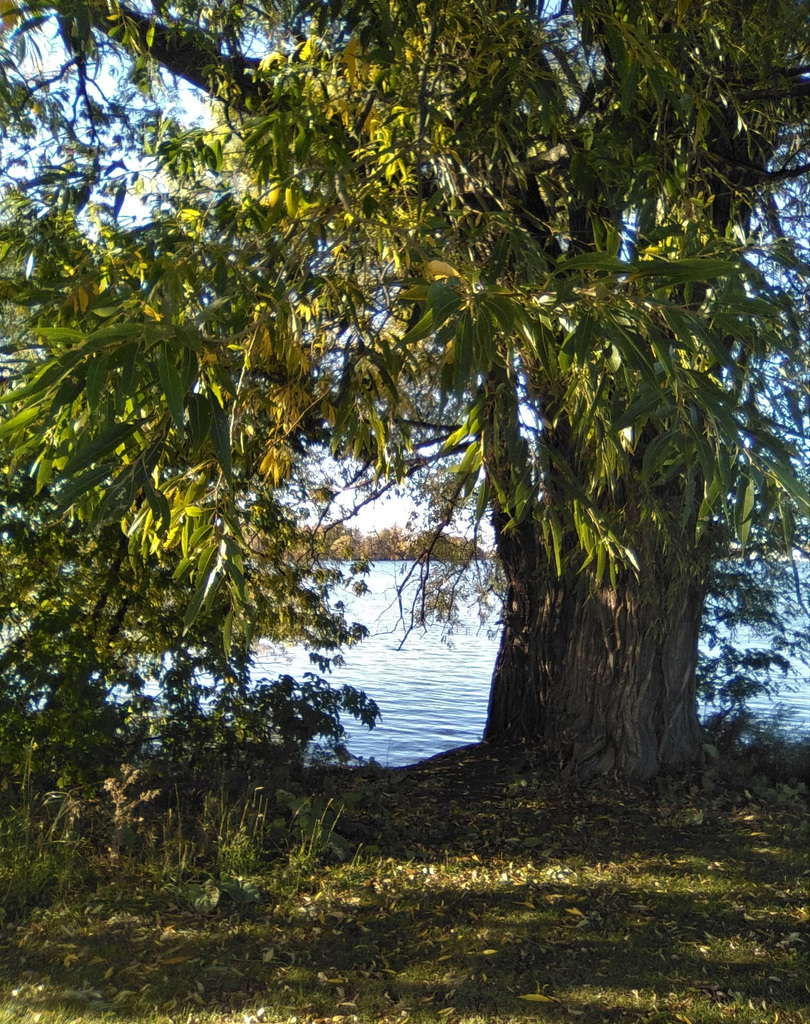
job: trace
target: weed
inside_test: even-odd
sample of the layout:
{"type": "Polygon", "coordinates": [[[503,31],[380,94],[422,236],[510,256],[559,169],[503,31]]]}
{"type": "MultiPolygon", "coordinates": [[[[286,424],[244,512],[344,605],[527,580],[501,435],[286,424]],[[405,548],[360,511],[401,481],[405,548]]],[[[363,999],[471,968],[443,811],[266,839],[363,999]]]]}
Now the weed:
{"type": "Polygon", "coordinates": [[[288,848],[290,868],[297,874],[310,873],[323,858],[330,858],[343,862],[351,852],[351,847],[347,840],[336,831],[337,824],[343,811],[343,806],[331,798],[324,801],[313,796],[301,797],[280,789],[276,793],[276,804],[292,812],[291,818],[287,825],[289,840],[288,848]]]}
{"type": "Polygon", "coordinates": [[[221,872],[236,876],[254,874],[266,860],[265,846],[267,833],[268,801],[264,788],[259,786],[253,788],[248,799],[230,805],[223,790],[205,799],[203,809],[203,828],[215,838],[214,860],[216,868],[221,872]]]}
{"type": "Polygon", "coordinates": [[[112,804],[112,837],[109,849],[110,858],[114,863],[118,861],[123,849],[132,854],[134,849],[138,828],[145,820],[140,810],[159,795],[161,790],[153,789],[142,792],[136,788],[143,774],[141,770],[128,765],[122,765],[119,777],[111,777],[105,780],[103,788],[112,804]]]}

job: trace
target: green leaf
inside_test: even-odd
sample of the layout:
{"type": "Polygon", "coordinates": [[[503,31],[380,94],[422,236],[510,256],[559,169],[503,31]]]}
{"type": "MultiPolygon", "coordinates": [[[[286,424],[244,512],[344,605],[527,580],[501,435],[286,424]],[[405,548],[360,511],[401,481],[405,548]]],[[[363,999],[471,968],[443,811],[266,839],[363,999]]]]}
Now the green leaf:
{"type": "Polygon", "coordinates": [[[398,299],[402,301],[416,302],[426,301],[429,289],[428,284],[420,283],[420,284],[412,286],[399,293],[398,299]]]}
{"type": "Polygon", "coordinates": [[[223,874],[220,879],[220,889],[237,905],[259,904],[261,900],[261,893],[257,886],[248,880],[233,877],[223,874]]]}
{"type": "Polygon", "coordinates": [[[144,473],[144,493],[155,520],[158,525],[158,531],[161,535],[168,530],[171,524],[171,510],[167,499],[160,489],[155,487],[150,479],[144,473]]]}
{"type": "Polygon", "coordinates": [[[73,477],[64,487],[60,488],[56,495],[59,507],[64,510],[69,508],[85,495],[91,492],[111,476],[111,467],[107,464],[90,469],[77,477],[73,477]]]}
{"type": "Polygon", "coordinates": [[[34,406],[22,410],[9,419],[0,423],[0,438],[8,436],[23,430],[36,420],[40,415],[41,410],[39,406],[34,406]]]}
{"type": "Polygon", "coordinates": [[[174,328],[174,337],[185,347],[198,354],[202,354],[204,350],[201,334],[196,328],[186,325],[176,325],[174,328]]]}
{"type": "Polygon", "coordinates": [[[101,500],[94,510],[91,523],[94,528],[118,521],[132,506],[139,487],[136,478],[139,468],[139,464],[135,463],[125,467],[113,480],[106,489],[101,500]]]}
{"type": "Polygon", "coordinates": [[[663,395],[660,391],[649,391],[645,389],[627,409],[613,422],[613,429],[618,433],[627,427],[634,426],[641,420],[647,418],[647,414],[658,407],[661,403],[663,395]]]}
{"type": "Polygon", "coordinates": [[[665,305],[660,307],[664,316],[677,338],[688,351],[692,352],[699,351],[700,345],[711,355],[717,364],[724,366],[729,363],[729,352],[706,328],[700,318],[673,305],[665,305]]]}
{"type": "Polygon", "coordinates": [[[0,404],[11,404],[24,398],[35,397],[48,390],[70,372],[83,357],[82,353],[74,350],[65,354],[55,361],[50,362],[27,384],[20,388],[8,391],[0,395],[0,404]]]}
{"type": "Polygon", "coordinates": [[[473,354],[473,363],[479,371],[486,370],[494,359],[496,354],[492,323],[487,309],[482,304],[477,307],[473,322],[473,337],[474,341],[473,354]]]}
{"type": "Polygon", "coordinates": [[[38,327],[36,330],[38,335],[47,341],[54,342],[58,344],[69,344],[74,345],[79,344],[85,340],[85,333],[75,329],[62,327],[38,327]]]}
{"type": "Polygon", "coordinates": [[[601,271],[611,274],[631,274],[639,268],[635,265],[604,253],[588,253],[572,257],[565,255],[561,256],[558,261],[556,273],[566,272],[572,270],[588,270],[601,271]]]}
{"type": "Polygon", "coordinates": [[[749,476],[741,477],[738,487],[735,505],[737,535],[743,548],[746,546],[751,527],[755,493],[755,487],[753,478],[749,476]]]}
{"type": "Polygon", "coordinates": [[[685,530],[691,517],[694,513],[697,488],[697,474],[693,467],[690,471],[686,486],[684,493],[683,504],[680,521],[681,531],[685,530]]]}
{"type": "Polygon", "coordinates": [[[104,459],[113,452],[131,436],[139,427],[139,423],[118,423],[109,428],[92,441],[80,443],[74,453],[65,465],[63,471],[64,477],[72,477],[81,472],[89,466],[104,459]]]}
{"type": "Polygon", "coordinates": [[[553,545],[553,551],[555,562],[556,570],[558,577],[562,577],[562,530],[559,521],[555,518],[551,518],[550,523],[553,545]]]}
{"type": "Polygon", "coordinates": [[[476,523],[480,523],[483,519],[489,506],[490,496],[490,485],[488,476],[485,476],[479,487],[476,504],[476,508],[475,519],[476,523]]]}
{"type": "Polygon", "coordinates": [[[213,606],[213,602],[222,583],[223,579],[222,568],[219,563],[214,566],[209,578],[204,599],[203,608],[206,613],[210,612],[213,606]]]}
{"type": "Polygon", "coordinates": [[[428,310],[422,317],[400,340],[399,344],[403,346],[407,346],[416,342],[430,335],[433,331],[434,315],[432,310],[428,310]]]}
{"type": "Polygon", "coordinates": [[[459,309],[462,301],[462,295],[457,285],[445,280],[433,281],[428,290],[426,306],[428,311],[432,313],[431,329],[436,330],[455,312],[459,309]]]}
{"type": "Polygon", "coordinates": [[[208,438],[212,422],[212,413],[210,401],[207,397],[199,394],[191,394],[186,397],[187,431],[194,451],[198,450],[204,441],[208,438]]]}
{"type": "Polygon", "coordinates": [[[453,390],[456,395],[462,395],[470,382],[473,359],[474,331],[470,311],[466,309],[458,319],[453,344],[453,390]]]}
{"type": "Polygon", "coordinates": [[[218,548],[218,543],[214,542],[201,553],[198,564],[197,585],[185,612],[183,621],[185,631],[189,628],[199,615],[210,587],[211,577],[214,571],[213,560],[218,548]]]}
{"type": "Polygon", "coordinates": [[[158,347],[157,356],[157,365],[160,382],[172,417],[178,429],[183,431],[185,426],[183,413],[185,393],[178,373],[171,359],[171,351],[168,345],[162,344],[158,347]]]}
{"type": "Polygon", "coordinates": [[[208,879],[203,886],[193,883],[186,887],[186,896],[193,909],[201,914],[209,914],[217,907],[220,897],[220,889],[212,879],[208,879]]]}
{"type": "Polygon", "coordinates": [[[119,386],[123,397],[129,398],[134,396],[135,388],[135,378],[136,362],[138,354],[138,345],[131,343],[123,347],[120,353],[120,379],[119,386]]]}
{"type": "Polygon", "coordinates": [[[223,626],[223,647],[226,657],[230,657],[232,641],[232,628],[234,613],[233,607],[231,608],[226,615],[223,626]]]}
{"type": "Polygon", "coordinates": [[[681,435],[679,431],[668,431],[656,434],[647,445],[642,459],[642,478],[645,484],[649,483],[651,478],[663,471],[665,458],[672,453],[673,449],[677,451],[677,443],[681,435]]]}
{"type": "Polygon", "coordinates": [[[43,455],[38,461],[37,467],[35,488],[37,495],[49,483],[52,476],[53,460],[43,455]]]}
{"type": "Polygon", "coordinates": [[[108,369],[108,363],[105,356],[94,356],[89,361],[85,381],[85,387],[89,406],[93,411],[97,408],[105,385],[107,381],[108,369]]]}
{"type": "Polygon", "coordinates": [[[607,559],[607,552],[604,544],[598,544],[596,549],[597,559],[597,563],[595,576],[598,583],[601,583],[604,577],[607,559]]]}
{"type": "Polygon", "coordinates": [[[145,337],[146,325],[125,321],[120,322],[100,328],[87,336],[83,347],[85,351],[89,349],[97,349],[111,342],[145,337]]]}
{"type": "Polygon", "coordinates": [[[189,543],[189,548],[193,553],[198,547],[214,530],[214,523],[206,523],[195,529],[190,538],[189,543]]]}
{"type": "Polygon", "coordinates": [[[477,473],[483,462],[482,444],[480,440],[475,440],[468,446],[460,464],[456,467],[455,471],[459,476],[471,473],[477,473]]]}
{"type": "Polygon", "coordinates": [[[596,344],[594,336],[594,329],[596,325],[596,320],[591,314],[585,313],[578,323],[568,344],[572,346],[574,360],[580,364],[585,364],[596,344]]]}
{"type": "Polygon", "coordinates": [[[717,278],[739,273],[739,267],[735,262],[709,257],[699,257],[671,260],[656,258],[640,260],[634,266],[633,271],[635,277],[662,276],[672,283],[703,282],[717,278]]]}
{"type": "Polygon", "coordinates": [[[506,296],[495,294],[486,294],[482,302],[491,309],[496,320],[507,338],[510,338],[514,333],[516,321],[516,315],[514,305],[506,296]]]}
{"type": "Polygon", "coordinates": [[[209,434],[221,469],[229,485],[233,487],[233,479],[231,455],[231,443],[229,423],[224,411],[212,394],[209,398],[209,404],[211,415],[209,434]]]}

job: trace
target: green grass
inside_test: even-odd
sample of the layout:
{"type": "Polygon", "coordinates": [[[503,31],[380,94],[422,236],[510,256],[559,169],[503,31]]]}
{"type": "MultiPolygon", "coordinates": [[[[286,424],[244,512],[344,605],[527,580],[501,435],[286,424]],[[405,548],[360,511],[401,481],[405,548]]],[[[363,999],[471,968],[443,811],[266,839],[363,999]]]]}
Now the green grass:
{"type": "MultiPolygon", "coordinates": [[[[188,846],[183,857],[167,856],[162,841],[177,836],[177,822],[159,834],[157,817],[141,826],[153,836],[140,852],[107,854],[97,846],[68,877],[19,899],[0,933],[0,1024],[65,1024],[76,1021],[203,1024],[331,1021],[335,1024],[527,1024],[534,1021],[795,1024],[808,1021],[808,814],[800,798],[777,800],[701,787],[567,789],[508,757],[493,764],[473,755],[406,771],[336,773],[321,780],[319,798],[303,808],[320,830],[294,832],[296,844],[281,856],[266,816],[209,806],[200,819],[210,840],[207,860],[188,846]],[[237,884],[225,869],[250,866],[249,880],[237,884]],[[337,801],[348,794],[343,811],[336,818],[337,801]],[[345,862],[334,859],[353,848],[345,862]]],[[[3,861],[0,894],[13,876],[3,861]]]]}

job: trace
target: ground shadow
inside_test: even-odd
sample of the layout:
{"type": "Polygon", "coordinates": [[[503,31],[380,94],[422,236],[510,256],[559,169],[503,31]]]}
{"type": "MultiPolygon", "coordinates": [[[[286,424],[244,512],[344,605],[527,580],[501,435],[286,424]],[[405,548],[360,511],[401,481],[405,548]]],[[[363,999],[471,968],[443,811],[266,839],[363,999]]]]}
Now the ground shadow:
{"type": "Polygon", "coordinates": [[[803,854],[796,838],[804,823],[800,808],[735,807],[710,793],[687,802],[688,788],[575,788],[539,775],[517,755],[495,760],[475,750],[406,771],[367,771],[319,780],[325,797],[360,786],[363,795],[337,821],[349,841],[359,833],[373,856],[317,869],[289,899],[260,878],[262,903],[239,910],[224,897],[209,915],[193,911],[181,883],[108,881],[83,908],[52,912],[5,928],[3,981],[21,1005],[41,1010],[69,1004],[123,1021],[134,1020],[146,1004],[170,1013],[184,1006],[231,1012],[261,1005],[277,1018],[395,1021],[476,1019],[514,1021],[544,1018],[616,1023],[665,1014],[671,1020],[801,1021],[807,996],[802,966],[803,854]]]}

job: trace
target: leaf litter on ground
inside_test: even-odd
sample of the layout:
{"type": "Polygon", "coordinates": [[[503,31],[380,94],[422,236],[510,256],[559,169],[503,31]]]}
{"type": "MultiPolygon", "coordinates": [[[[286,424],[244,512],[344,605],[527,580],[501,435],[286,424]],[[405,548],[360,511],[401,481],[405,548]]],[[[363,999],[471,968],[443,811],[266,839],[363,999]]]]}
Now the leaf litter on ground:
{"type": "Polygon", "coordinates": [[[533,769],[523,753],[486,758],[473,748],[405,770],[329,771],[317,780],[325,799],[339,799],[341,791],[359,792],[340,816],[341,837],[357,851],[347,862],[332,858],[304,867],[272,861],[255,877],[239,878],[221,873],[172,881],[135,864],[97,875],[94,888],[69,894],[3,926],[0,1024],[39,1014],[43,1024],[71,1011],[83,1020],[231,1022],[253,1019],[298,1024],[330,1020],[350,1024],[562,1020],[618,1024],[637,1020],[807,1024],[807,810],[800,801],[767,806],[733,794],[705,794],[697,784],[676,798],[655,788],[594,786],[580,791],[533,769]]]}

